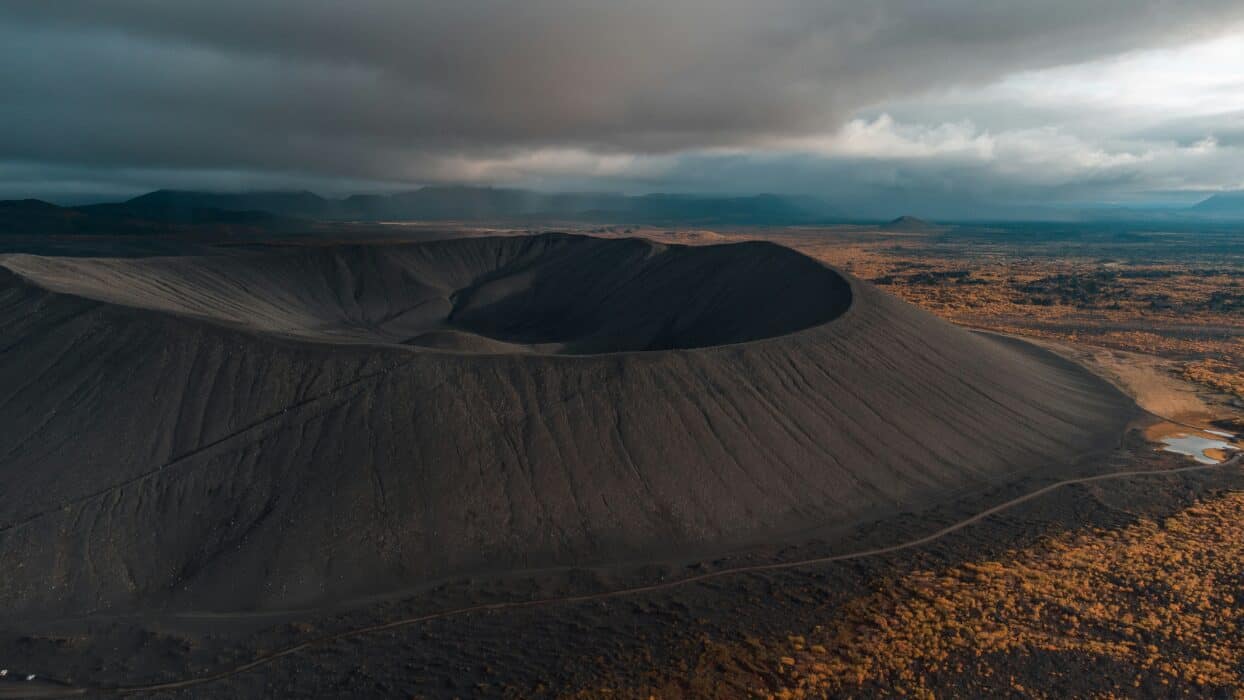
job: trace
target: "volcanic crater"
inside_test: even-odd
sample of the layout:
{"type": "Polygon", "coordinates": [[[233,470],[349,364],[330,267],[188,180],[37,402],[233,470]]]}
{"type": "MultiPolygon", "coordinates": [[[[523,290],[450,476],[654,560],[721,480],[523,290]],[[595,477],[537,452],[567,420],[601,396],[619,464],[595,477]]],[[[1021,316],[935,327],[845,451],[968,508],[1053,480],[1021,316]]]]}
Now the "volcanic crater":
{"type": "Polygon", "coordinates": [[[782,335],[827,321],[843,313],[850,305],[850,285],[839,274],[787,248],[762,241],[711,247],[656,246],[641,240],[604,241],[549,234],[538,238],[435,242],[414,246],[345,246],[329,250],[300,248],[251,256],[93,260],[15,257],[6,265],[51,289],[121,304],[221,322],[227,325],[321,341],[391,343],[474,351],[586,354],[707,347],[782,335]]]}
{"type": "Polygon", "coordinates": [[[0,258],[0,385],[13,388],[0,402],[0,479],[21,487],[0,490],[0,560],[22,563],[0,578],[0,606],[17,615],[147,609],[249,610],[287,608],[393,591],[446,577],[672,557],[706,557],[753,542],[920,509],[1111,448],[1139,409],[1109,385],[1076,365],[1033,347],[955,327],[799,253],[768,243],[684,246],[552,234],[447,240],[419,244],[290,246],[228,255],[138,259],[0,258]]]}

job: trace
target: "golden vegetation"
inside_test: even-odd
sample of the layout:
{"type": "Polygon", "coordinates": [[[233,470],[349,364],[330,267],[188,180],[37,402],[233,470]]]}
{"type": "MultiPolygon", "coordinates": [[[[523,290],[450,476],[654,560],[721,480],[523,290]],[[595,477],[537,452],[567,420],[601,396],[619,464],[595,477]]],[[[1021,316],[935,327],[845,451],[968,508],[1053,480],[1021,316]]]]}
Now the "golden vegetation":
{"type": "MultiPolygon", "coordinates": [[[[1051,696],[1049,665],[1023,674],[1025,659],[1048,653],[1078,660],[1082,667],[1113,668],[1121,695],[1160,692],[1225,693],[1244,686],[1244,494],[1237,493],[1188,508],[1160,522],[1145,520],[1118,530],[1094,529],[1051,537],[993,560],[971,562],[939,571],[919,571],[884,581],[874,591],[782,638],[735,644],[706,640],[699,658],[656,673],[650,686],[636,692],[617,692],[619,696],[799,698],[885,694],[932,698],[941,691],[967,692],[965,681],[984,678],[1020,696],[1051,696]]],[[[607,692],[598,689],[578,695],[592,698],[607,692]]]]}
{"type": "Polygon", "coordinates": [[[1021,251],[974,250],[971,246],[932,244],[921,236],[859,235],[844,238],[776,236],[784,243],[876,283],[896,295],[956,323],[1006,332],[1161,356],[1186,363],[1185,378],[1244,399],[1244,270],[1233,263],[1140,263],[1056,255],[1028,255],[1021,251]]]}
{"type": "Polygon", "coordinates": [[[1244,371],[1233,363],[1213,359],[1190,362],[1185,364],[1183,372],[1184,378],[1208,386],[1224,393],[1228,393],[1244,399],[1244,371]]]}
{"type": "Polygon", "coordinates": [[[1178,681],[1199,687],[1244,688],[1244,512],[1244,494],[1235,494],[1188,509],[1162,522],[1143,521],[1121,530],[1095,530],[1053,538],[1039,545],[1015,551],[998,561],[981,561],[938,572],[918,572],[888,583],[874,594],[848,604],[843,617],[813,632],[814,645],[792,636],[784,653],[795,661],[783,675],[789,695],[797,697],[850,690],[871,681],[918,695],[932,691],[938,684],[930,677],[941,671],[961,669],[964,656],[1029,654],[1040,651],[1069,652],[1117,662],[1135,669],[1135,686],[1152,675],[1160,685],[1178,681]]]}

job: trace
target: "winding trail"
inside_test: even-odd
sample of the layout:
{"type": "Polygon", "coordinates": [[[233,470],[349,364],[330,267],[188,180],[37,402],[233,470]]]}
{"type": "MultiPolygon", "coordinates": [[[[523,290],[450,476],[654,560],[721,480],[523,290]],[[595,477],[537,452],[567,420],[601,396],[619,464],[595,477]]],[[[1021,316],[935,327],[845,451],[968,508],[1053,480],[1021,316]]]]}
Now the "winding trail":
{"type": "Polygon", "coordinates": [[[1064,487],[1127,478],[1193,472],[1237,466],[1244,457],[1244,453],[1238,453],[1230,459],[1217,464],[1191,466],[1169,469],[1123,471],[1059,481],[992,507],[925,536],[888,546],[841,554],[777,563],[751,565],[719,570],[670,581],[597,593],[483,604],[441,611],[348,630],[302,642],[280,650],[262,655],[244,664],[211,674],[175,681],[135,686],[63,688],[58,694],[45,688],[27,695],[7,695],[0,689],[0,697],[66,697],[86,694],[123,695],[182,690],[225,679],[260,667],[310,648],[349,638],[473,613],[515,610],[550,605],[599,601],[646,593],[663,591],[719,578],[743,574],[793,569],[880,556],[924,546],[999,513],[1064,487]]]}

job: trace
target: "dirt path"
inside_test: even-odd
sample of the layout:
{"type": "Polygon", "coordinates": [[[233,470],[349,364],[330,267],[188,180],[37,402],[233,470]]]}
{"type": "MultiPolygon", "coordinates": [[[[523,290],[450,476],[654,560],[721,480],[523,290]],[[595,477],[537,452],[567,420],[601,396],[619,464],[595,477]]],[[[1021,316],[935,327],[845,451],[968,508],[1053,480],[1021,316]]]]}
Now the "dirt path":
{"type": "Polygon", "coordinates": [[[310,648],[349,638],[473,613],[506,611],[558,604],[592,602],[667,590],[728,576],[799,568],[880,556],[923,546],[990,517],[1064,487],[1118,479],[1181,473],[1232,467],[1240,464],[1244,454],[1238,454],[1227,461],[1211,465],[1198,465],[1169,469],[1124,471],[1060,481],[989,508],[930,534],[894,545],[835,555],[785,562],[744,566],[716,571],[671,581],[598,593],[520,601],[489,603],[430,613],[344,631],[310,640],[260,656],[242,665],[207,675],[176,681],[144,685],[112,687],[41,688],[25,695],[16,687],[0,688],[0,698],[35,697],[66,697],[90,693],[124,695],[181,690],[221,680],[249,671],[310,648]]]}

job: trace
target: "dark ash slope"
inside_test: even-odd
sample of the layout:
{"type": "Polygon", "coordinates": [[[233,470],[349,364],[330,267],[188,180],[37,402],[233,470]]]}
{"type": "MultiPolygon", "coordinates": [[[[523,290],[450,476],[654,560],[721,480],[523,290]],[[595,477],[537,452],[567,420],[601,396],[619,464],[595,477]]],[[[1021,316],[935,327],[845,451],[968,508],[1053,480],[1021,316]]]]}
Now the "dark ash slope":
{"type": "Polygon", "coordinates": [[[704,555],[763,535],[914,508],[1097,449],[1117,435],[1136,409],[1104,383],[1059,359],[961,330],[786,249],[764,243],[688,248],[643,242],[545,236],[464,240],[403,246],[292,250],[238,258],[118,260],[0,259],[0,480],[1,606],[13,616],[154,606],[203,609],[288,607],[394,589],[448,574],[674,554],[704,555]]]}

